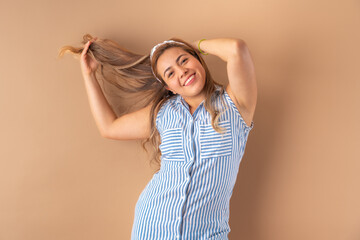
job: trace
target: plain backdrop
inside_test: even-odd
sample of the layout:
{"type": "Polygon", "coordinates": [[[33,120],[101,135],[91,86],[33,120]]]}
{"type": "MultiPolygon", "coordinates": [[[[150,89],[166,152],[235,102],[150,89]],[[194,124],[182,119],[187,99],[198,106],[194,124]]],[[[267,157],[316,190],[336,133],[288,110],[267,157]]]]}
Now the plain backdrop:
{"type": "MultiPolygon", "coordinates": [[[[135,1],[125,0],[51,1],[47,0],[19,1],[1,0],[0,8],[0,240],[99,240],[130,239],[135,203],[154,171],[145,152],[138,141],[119,141],[102,138],[91,114],[78,60],[69,54],[57,59],[58,50],[65,45],[81,46],[82,35],[88,33],[101,38],[112,39],[131,51],[147,55],[154,45],[172,37],[179,37],[189,42],[204,38],[233,37],[245,40],[251,52],[255,66],[258,88],[258,100],[254,121],[230,204],[230,239],[249,240],[360,240],[360,126],[360,46],[360,0],[303,0],[268,0],[135,1]]],[[[204,57],[215,80],[227,82],[226,63],[217,57],[208,55],[204,57]]],[[[115,92],[112,101],[118,99],[115,92]]]]}

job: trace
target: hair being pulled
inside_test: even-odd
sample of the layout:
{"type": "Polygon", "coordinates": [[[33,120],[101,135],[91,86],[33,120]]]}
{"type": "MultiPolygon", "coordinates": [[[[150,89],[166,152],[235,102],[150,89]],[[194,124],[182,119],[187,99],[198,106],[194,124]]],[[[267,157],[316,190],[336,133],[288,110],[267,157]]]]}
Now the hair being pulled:
{"type": "MultiPolygon", "coordinates": [[[[156,126],[156,116],[161,107],[167,100],[173,96],[173,93],[165,88],[166,84],[156,71],[156,66],[159,56],[167,49],[171,47],[180,47],[191,54],[199,60],[205,69],[206,75],[206,80],[204,88],[206,98],[204,104],[205,108],[211,115],[211,124],[216,131],[221,132],[221,129],[218,124],[219,111],[213,106],[212,102],[215,90],[215,84],[221,87],[220,94],[224,93],[224,87],[221,83],[216,83],[212,78],[205,62],[200,55],[200,52],[185,41],[177,38],[170,39],[184,44],[175,43],[163,44],[155,51],[151,60],[149,54],[143,55],[132,52],[122,47],[117,43],[109,39],[98,39],[89,46],[88,54],[98,62],[99,66],[96,72],[97,79],[103,80],[120,90],[116,93],[120,95],[124,93],[133,96],[133,99],[137,99],[136,104],[130,103],[129,112],[145,107],[152,103],[150,118],[150,136],[142,142],[142,146],[146,152],[146,144],[149,143],[154,151],[150,163],[156,162],[159,170],[160,164],[160,157],[161,153],[159,148],[160,142],[160,136],[156,126]]],[[[84,47],[63,46],[59,52],[59,58],[67,52],[77,55],[82,53],[84,47]]],[[[84,45],[89,41],[95,39],[89,34],[84,34],[82,44],[84,45]]]]}

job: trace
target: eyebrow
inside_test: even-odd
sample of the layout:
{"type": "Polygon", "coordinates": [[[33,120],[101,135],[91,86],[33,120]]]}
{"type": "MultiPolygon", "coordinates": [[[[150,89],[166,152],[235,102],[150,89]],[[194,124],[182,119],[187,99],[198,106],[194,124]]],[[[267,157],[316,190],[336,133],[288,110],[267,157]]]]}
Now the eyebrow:
{"type": "MultiPolygon", "coordinates": [[[[182,54],[178,56],[176,60],[176,64],[177,62],[179,65],[179,61],[182,56],[186,55],[187,54],[182,54]]],[[[168,71],[171,67],[172,66],[169,67],[165,70],[163,74],[165,78],[165,76],[166,71],[168,71]]]]}

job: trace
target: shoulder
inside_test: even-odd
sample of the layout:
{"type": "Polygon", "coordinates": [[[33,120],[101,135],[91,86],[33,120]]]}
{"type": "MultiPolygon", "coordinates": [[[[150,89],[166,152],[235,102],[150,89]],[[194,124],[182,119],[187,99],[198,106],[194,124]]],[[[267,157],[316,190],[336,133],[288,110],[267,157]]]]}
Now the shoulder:
{"type": "Polygon", "coordinates": [[[158,115],[163,113],[166,110],[170,108],[170,109],[175,107],[177,100],[178,102],[178,96],[176,95],[174,95],[169,98],[170,99],[165,100],[165,102],[163,102],[159,110],[158,115]]]}
{"type": "Polygon", "coordinates": [[[159,126],[163,120],[163,119],[168,117],[171,112],[172,112],[176,109],[177,95],[174,95],[169,98],[170,99],[165,100],[160,107],[156,117],[156,125],[159,126]]]}

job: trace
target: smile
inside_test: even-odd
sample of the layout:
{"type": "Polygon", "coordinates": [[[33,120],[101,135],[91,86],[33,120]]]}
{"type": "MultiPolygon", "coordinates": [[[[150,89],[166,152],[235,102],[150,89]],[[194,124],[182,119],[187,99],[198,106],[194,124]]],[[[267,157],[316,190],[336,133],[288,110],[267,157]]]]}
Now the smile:
{"type": "Polygon", "coordinates": [[[194,74],[191,76],[185,81],[184,86],[190,85],[194,80],[195,78],[195,74],[194,74]]]}

